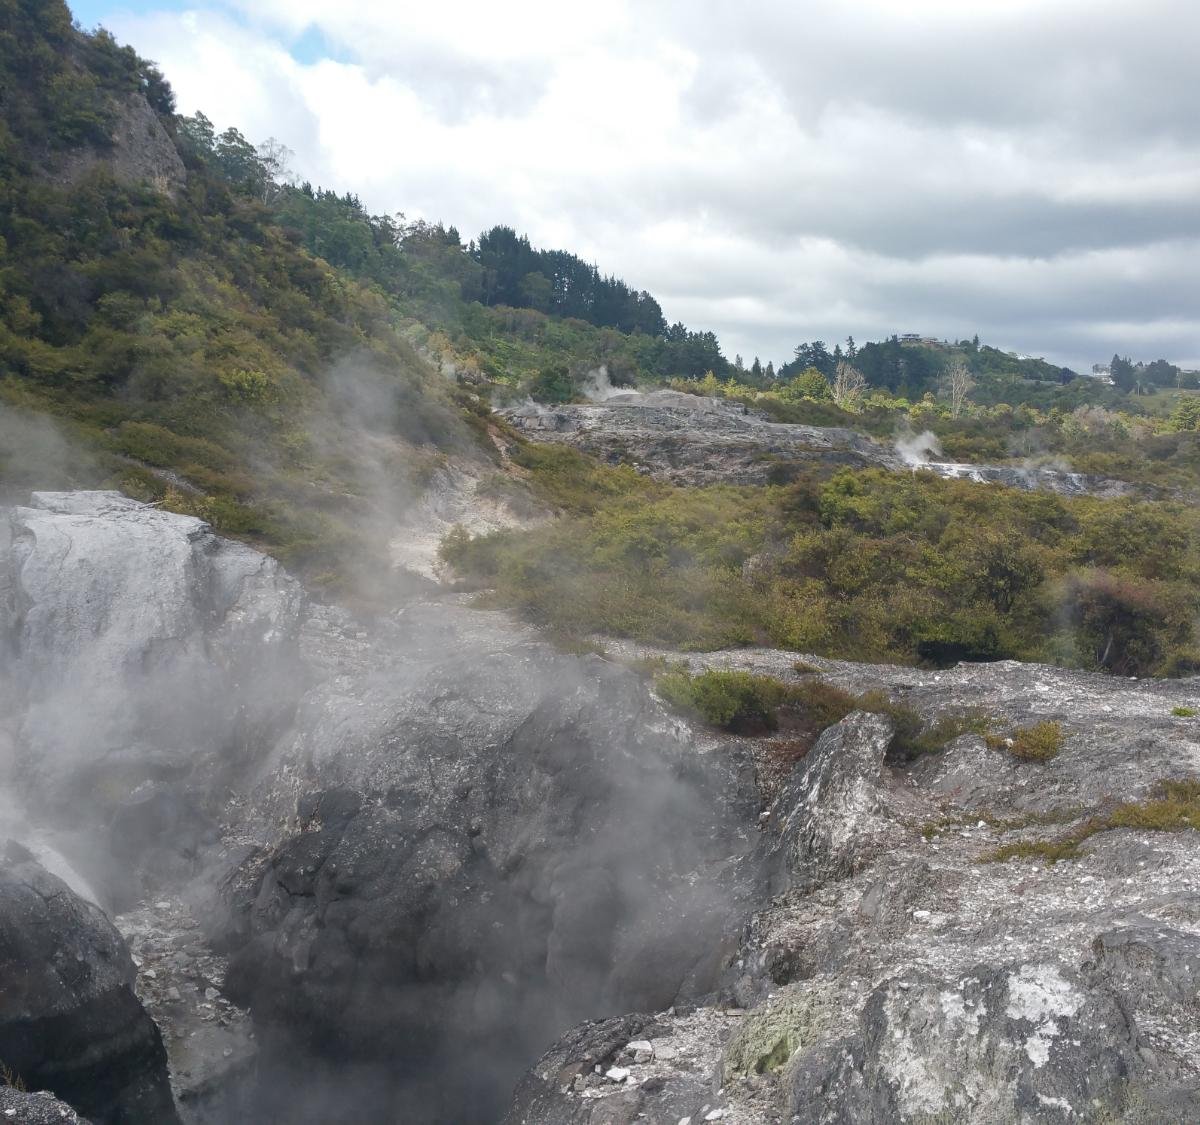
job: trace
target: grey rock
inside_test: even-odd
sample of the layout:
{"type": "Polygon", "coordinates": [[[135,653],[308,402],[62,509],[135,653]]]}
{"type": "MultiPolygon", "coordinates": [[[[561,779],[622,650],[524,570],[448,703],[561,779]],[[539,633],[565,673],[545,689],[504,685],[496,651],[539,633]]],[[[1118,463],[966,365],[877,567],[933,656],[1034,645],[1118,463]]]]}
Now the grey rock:
{"type": "Polygon", "coordinates": [[[0,1122],[11,1122],[15,1125],[90,1125],[85,1119],[77,1115],[72,1108],[49,1093],[44,1091],[29,1093],[6,1086],[0,1086],[0,1122]]]}
{"type": "Polygon", "coordinates": [[[0,858],[0,1059],[30,1090],[49,1089],[98,1124],[122,1122],[166,1125],[177,1120],[167,1076],[166,1056],[159,1032],[133,993],[134,966],[121,936],[98,908],[77,898],[64,883],[42,869],[25,849],[9,841],[0,858]]]}
{"type": "Polygon", "coordinates": [[[683,485],[783,483],[807,468],[885,468],[900,472],[921,469],[944,477],[1068,494],[1116,496],[1152,491],[1120,481],[1044,468],[927,461],[916,466],[897,455],[890,443],[880,442],[850,429],[775,422],[739,402],[670,391],[655,391],[644,394],[619,394],[599,403],[548,408],[531,403],[497,412],[529,439],[572,445],[614,463],[628,463],[653,476],[683,485]]]}
{"type": "Polygon", "coordinates": [[[121,183],[150,186],[173,198],[186,183],[186,170],[174,143],[151,106],[142,94],[134,92],[114,101],[114,125],[109,146],[75,145],[65,155],[57,154],[43,162],[43,176],[60,186],[74,186],[94,171],[103,171],[121,183]]]}
{"type": "Polygon", "coordinates": [[[856,712],[824,732],[795,770],[774,805],[770,820],[780,834],[774,848],[777,887],[813,888],[830,879],[846,876],[869,857],[872,840],[886,824],[880,815],[880,774],[895,727],[885,716],[856,712]]]}

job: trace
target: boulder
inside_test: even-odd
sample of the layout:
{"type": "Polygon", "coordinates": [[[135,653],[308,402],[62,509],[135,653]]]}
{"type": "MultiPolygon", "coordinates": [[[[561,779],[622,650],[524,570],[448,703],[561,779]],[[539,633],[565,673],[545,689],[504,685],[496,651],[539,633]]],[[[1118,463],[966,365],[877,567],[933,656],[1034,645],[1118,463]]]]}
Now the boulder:
{"type": "Polygon", "coordinates": [[[45,871],[24,848],[9,841],[0,857],[0,1059],[18,1083],[32,1090],[50,1090],[98,1125],[170,1125],[178,1120],[169,1087],[165,1050],[158,1030],[134,994],[135,968],[123,940],[99,908],[76,897],[63,882],[45,871]]]}

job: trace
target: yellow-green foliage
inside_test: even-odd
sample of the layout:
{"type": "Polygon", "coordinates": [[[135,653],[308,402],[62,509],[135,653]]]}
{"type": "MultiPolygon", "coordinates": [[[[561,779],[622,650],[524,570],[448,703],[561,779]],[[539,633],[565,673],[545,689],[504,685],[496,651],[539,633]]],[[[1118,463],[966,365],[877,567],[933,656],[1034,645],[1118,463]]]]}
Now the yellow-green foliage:
{"type": "Polygon", "coordinates": [[[763,727],[773,729],[777,724],[777,708],[791,698],[792,689],[774,678],[740,671],[707,670],[694,676],[684,671],[677,670],[665,673],[656,680],[655,687],[665,700],[681,710],[696,714],[712,725],[732,729],[763,727]]]}
{"type": "Polygon", "coordinates": [[[1177,706],[1172,709],[1172,715],[1178,717],[1195,717],[1198,711],[1194,708],[1184,706],[1177,706]]]}
{"type": "Polygon", "coordinates": [[[1007,750],[1012,756],[1022,761],[1041,762],[1047,761],[1057,756],[1062,747],[1063,736],[1061,724],[1051,721],[1043,721],[1028,726],[1015,729],[1010,736],[989,735],[987,740],[990,748],[1007,750]]]}
{"type": "Polygon", "coordinates": [[[1200,829],[1200,779],[1161,781],[1151,796],[1143,801],[1123,803],[1105,814],[1093,816],[1071,831],[1056,839],[1040,841],[1026,841],[1002,846],[986,858],[991,862],[1002,862],[1011,858],[1035,858],[1051,864],[1063,859],[1078,858],[1083,843],[1099,833],[1120,828],[1128,828],[1146,831],[1180,831],[1188,829],[1200,829]]]}
{"type": "Polygon", "coordinates": [[[893,701],[879,689],[856,695],[816,678],[789,685],[775,678],[743,671],[710,669],[693,675],[684,669],[671,668],[657,675],[654,686],[668,703],[717,727],[750,733],[777,729],[781,713],[786,707],[797,726],[816,734],[840,721],[856,709],[888,716],[896,729],[888,751],[896,758],[907,759],[939,751],[960,734],[985,730],[988,720],[974,711],[942,715],[928,726],[912,707],[893,701]]]}
{"type": "Polygon", "coordinates": [[[760,643],[852,659],[944,663],[1012,657],[1137,674],[1183,672],[1200,665],[1194,624],[1200,611],[1200,513],[1184,504],[1065,497],[885,471],[847,472],[768,487],[676,488],[554,447],[529,447],[520,453],[536,492],[567,514],[565,519],[544,528],[447,544],[448,555],[461,573],[494,587],[501,603],[521,606],[538,620],[568,632],[600,632],[690,649],[760,643]]]}

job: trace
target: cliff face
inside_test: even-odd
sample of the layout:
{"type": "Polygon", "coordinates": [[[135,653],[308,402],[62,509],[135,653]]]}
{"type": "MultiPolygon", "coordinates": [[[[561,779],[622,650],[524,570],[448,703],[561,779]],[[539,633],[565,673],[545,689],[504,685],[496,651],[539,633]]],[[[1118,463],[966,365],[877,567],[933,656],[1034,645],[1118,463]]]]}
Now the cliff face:
{"type": "Polygon", "coordinates": [[[119,182],[128,185],[149,184],[165,195],[174,196],[186,184],[186,169],[173,141],[144,95],[129,93],[116,100],[111,144],[107,146],[81,145],[42,160],[42,176],[60,187],[72,187],[93,171],[104,170],[119,182]]]}

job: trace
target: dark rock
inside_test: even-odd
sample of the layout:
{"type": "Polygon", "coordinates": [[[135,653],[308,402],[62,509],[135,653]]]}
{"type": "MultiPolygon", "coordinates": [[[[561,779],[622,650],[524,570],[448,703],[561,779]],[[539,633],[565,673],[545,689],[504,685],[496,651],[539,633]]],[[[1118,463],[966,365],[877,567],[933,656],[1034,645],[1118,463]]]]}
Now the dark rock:
{"type": "Polygon", "coordinates": [[[100,910],[76,897],[66,885],[40,867],[24,849],[10,842],[0,862],[0,1059],[25,1086],[34,1090],[50,1090],[98,1124],[169,1125],[177,1119],[167,1078],[166,1057],[159,1031],[131,990],[136,972],[122,938],[100,910]]]}

